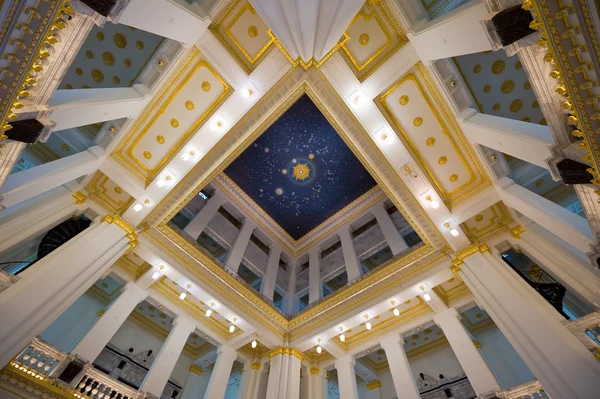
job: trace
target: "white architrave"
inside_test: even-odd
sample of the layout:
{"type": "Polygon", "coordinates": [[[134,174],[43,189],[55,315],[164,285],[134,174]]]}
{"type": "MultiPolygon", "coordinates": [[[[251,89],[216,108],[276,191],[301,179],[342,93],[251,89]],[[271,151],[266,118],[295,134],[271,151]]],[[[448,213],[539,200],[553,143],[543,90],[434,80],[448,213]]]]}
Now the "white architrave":
{"type": "Polygon", "coordinates": [[[382,203],[378,203],[371,208],[371,213],[376,217],[377,221],[394,256],[409,248],[406,242],[397,229],[387,211],[382,203]]]}

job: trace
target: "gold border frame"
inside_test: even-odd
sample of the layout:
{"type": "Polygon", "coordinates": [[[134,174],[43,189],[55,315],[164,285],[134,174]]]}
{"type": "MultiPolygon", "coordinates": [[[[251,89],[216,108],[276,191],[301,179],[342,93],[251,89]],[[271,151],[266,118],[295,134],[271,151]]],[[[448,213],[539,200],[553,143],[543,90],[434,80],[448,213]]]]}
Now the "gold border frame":
{"type": "Polygon", "coordinates": [[[236,16],[232,20],[227,26],[225,30],[226,35],[233,41],[236,46],[248,60],[251,64],[255,64],[258,60],[268,49],[274,41],[274,37],[271,35],[269,35],[270,39],[266,44],[254,57],[250,56],[243,46],[241,44],[230,31],[234,24],[239,20],[246,10],[249,10],[254,16],[256,13],[256,11],[249,2],[244,5],[236,16]]]}
{"type": "Polygon", "coordinates": [[[346,32],[350,29],[355,22],[361,17],[368,21],[374,18],[379,26],[386,36],[387,42],[374,52],[362,65],[358,65],[356,60],[347,47],[346,43],[343,44],[342,47],[344,51],[356,69],[360,72],[374,59],[380,54],[389,46],[392,41],[392,39],[389,33],[385,28],[380,19],[378,15],[375,11],[368,15],[365,11],[361,9],[361,10],[354,18],[346,30],[346,32]]]}

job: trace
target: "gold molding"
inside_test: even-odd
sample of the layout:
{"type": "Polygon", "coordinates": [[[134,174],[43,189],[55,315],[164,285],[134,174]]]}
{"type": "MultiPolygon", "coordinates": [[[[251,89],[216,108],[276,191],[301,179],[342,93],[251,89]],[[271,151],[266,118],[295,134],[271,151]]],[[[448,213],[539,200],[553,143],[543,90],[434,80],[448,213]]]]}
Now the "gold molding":
{"type": "Polygon", "coordinates": [[[371,382],[366,384],[366,389],[370,391],[370,390],[377,389],[381,387],[381,383],[379,380],[375,380],[371,382]]]}
{"type": "Polygon", "coordinates": [[[128,201],[111,198],[109,194],[109,189],[105,186],[108,181],[112,181],[108,177],[98,170],[86,186],[85,190],[87,191],[89,198],[97,203],[110,213],[119,214],[124,213],[129,206],[136,200],[130,195],[128,201]]]}
{"type": "Polygon", "coordinates": [[[251,367],[251,370],[256,370],[256,371],[260,370],[261,366],[261,363],[257,362],[253,362],[250,367],[251,367]]]}
{"type": "Polygon", "coordinates": [[[485,242],[509,230],[509,226],[515,222],[506,209],[502,201],[479,213],[482,213],[490,209],[493,215],[490,219],[488,224],[482,227],[469,229],[468,224],[473,218],[461,223],[461,227],[465,233],[466,236],[473,242],[478,242],[480,243],[485,242]]]}
{"type": "Polygon", "coordinates": [[[129,243],[130,247],[124,255],[126,255],[139,244],[138,238],[140,237],[135,233],[135,228],[133,227],[127,222],[118,215],[106,215],[102,221],[108,224],[114,224],[124,230],[128,239],[129,239],[129,243]]]}
{"type": "Polygon", "coordinates": [[[343,36],[329,52],[318,61],[313,58],[307,61],[306,61],[299,57],[294,60],[282,44],[274,35],[269,28],[268,34],[273,40],[275,44],[294,68],[300,65],[304,70],[308,70],[309,68],[314,66],[316,70],[335,53],[340,48],[350,39],[346,32],[343,33],[343,36]]]}
{"type": "Polygon", "coordinates": [[[230,30],[248,9],[254,16],[256,13],[256,11],[249,2],[242,6],[240,11],[238,13],[227,26],[225,30],[226,34],[252,65],[255,63],[271,45],[274,41],[274,37],[271,35],[269,35],[270,39],[265,45],[255,56],[251,56],[239,42],[231,33],[230,30]]]}
{"type": "Polygon", "coordinates": [[[346,54],[358,72],[362,71],[366,66],[382,52],[387,48],[392,41],[392,39],[387,31],[381,22],[376,12],[372,12],[371,14],[367,14],[362,8],[354,18],[346,30],[346,33],[358,19],[362,18],[367,21],[374,19],[383,32],[387,40],[385,44],[379,48],[363,63],[359,65],[354,56],[353,57],[345,42],[342,46],[346,54]]]}
{"type": "Polygon", "coordinates": [[[312,367],[309,369],[310,375],[319,375],[320,371],[320,369],[316,367],[312,367]]]}
{"type": "Polygon", "coordinates": [[[82,204],[86,202],[87,196],[80,191],[77,191],[73,193],[72,196],[75,200],[75,204],[82,204]]]}
{"type": "Polygon", "coordinates": [[[196,365],[194,364],[193,364],[189,366],[189,371],[196,374],[200,376],[204,373],[204,370],[196,365]]]}
{"type": "Polygon", "coordinates": [[[520,239],[522,234],[526,231],[524,227],[520,225],[510,229],[509,231],[511,236],[517,239],[520,239]]]}

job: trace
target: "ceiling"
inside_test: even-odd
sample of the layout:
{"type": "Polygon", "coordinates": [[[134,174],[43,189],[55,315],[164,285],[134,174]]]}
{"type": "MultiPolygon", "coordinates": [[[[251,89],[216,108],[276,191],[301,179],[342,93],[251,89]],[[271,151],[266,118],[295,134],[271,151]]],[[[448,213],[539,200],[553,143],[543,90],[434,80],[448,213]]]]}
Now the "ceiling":
{"type": "Polygon", "coordinates": [[[546,124],[540,108],[522,65],[517,56],[508,57],[505,51],[486,52],[470,54],[457,57],[454,60],[474,99],[482,113],[540,124],[546,124]]]}
{"type": "Polygon", "coordinates": [[[303,95],[225,170],[225,174],[288,233],[294,239],[299,239],[359,197],[374,187],[376,183],[321,112],[307,95],[303,95]]]}
{"type": "Polygon", "coordinates": [[[164,39],[151,33],[122,25],[110,23],[106,23],[104,27],[94,26],[68,70],[58,89],[104,88],[115,87],[131,87],[139,75],[164,39]]]}

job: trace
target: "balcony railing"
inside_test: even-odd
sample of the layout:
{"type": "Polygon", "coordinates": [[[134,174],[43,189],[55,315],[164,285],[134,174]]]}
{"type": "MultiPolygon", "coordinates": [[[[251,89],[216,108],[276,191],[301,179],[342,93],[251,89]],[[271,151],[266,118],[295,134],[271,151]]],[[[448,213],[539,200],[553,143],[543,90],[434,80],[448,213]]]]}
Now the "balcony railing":
{"type": "Polygon", "coordinates": [[[549,395],[545,391],[539,381],[536,380],[499,392],[495,395],[499,399],[551,399],[549,395]]]}
{"type": "Polygon", "coordinates": [[[598,360],[600,360],[600,312],[595,312],[575,320],[565,321],[564,324],[567,328],[589,351],[593,353],[598,360]]]}

